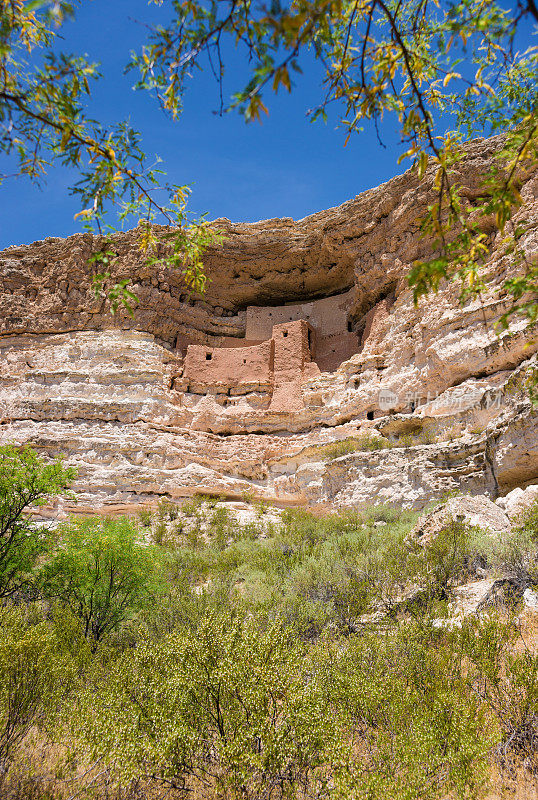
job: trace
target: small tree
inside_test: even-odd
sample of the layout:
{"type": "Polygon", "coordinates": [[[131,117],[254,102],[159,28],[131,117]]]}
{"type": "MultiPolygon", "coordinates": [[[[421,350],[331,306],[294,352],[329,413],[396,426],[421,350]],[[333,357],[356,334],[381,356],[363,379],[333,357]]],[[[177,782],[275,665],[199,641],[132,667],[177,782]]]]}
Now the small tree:
{"type": "Polygon", "coordinates": [[[262,628],[253,617],[242,622],[230,614],[209,613],[194,631],[178,630],[157,645],[144,642],[107,667],[101,681],[81,701],[82,714],[77,720],[83,737],[91,743],[94,753],[118,764],[124,779],[135,779],[143,775],[179,791],[180,796],[189,796],[194,787],[200,787],[203,795],[246,800],[321,797],[328,773],[324,766],[330,745],[337,750],[337,720],[328,714],[318,681],[304,669],[305,648],[279,624],[262,628]]]}
{"type": "Polygon", "coordinates": [[[9,444],[0,448],[0,598],[8,597],[25,585],[38,557],[45,551],[47,540],[46,531],[31,525],[27,511],[31,506],[36,507],[42,506],[53,496],[63,493],[75,477],[76,473],[72,468],[65,469],[59,460],[46,464],[34,451],[27,447],[21,449],[9,444]]]}
{"type": "Polygon", "coordinates": [[[60,529],[58,547],[42,571],[42,586],[46,596],[64,603],[82,623],[84,636],[91,642],[93,649],[108,634],[118,629],[121,623],[135,611],[142,607],[159,587],[156,549],[144,544],[136,527],[125,517],[116,519],[92,517],[86,519],[72,520],[60,529]]]}

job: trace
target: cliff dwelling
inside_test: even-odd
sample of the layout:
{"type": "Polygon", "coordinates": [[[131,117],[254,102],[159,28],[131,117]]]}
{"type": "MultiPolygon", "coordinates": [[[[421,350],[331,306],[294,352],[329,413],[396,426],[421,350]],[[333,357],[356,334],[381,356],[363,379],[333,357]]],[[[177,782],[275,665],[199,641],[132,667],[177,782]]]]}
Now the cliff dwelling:
{"type": "Polygon", "coordinates": [[[334,372],[340,364],[359,350],[360,340],[348,319],[355,292],[350,292],[308,302],[266,307],[248,306],[246,312],[245,338],[223,337],[216,348],[192,343],[186,346],[182,381],[176,385],[184,392],[198,394],[212,394],[220,405],[227,406],[234,403],[233,397],[255,392],[258,407],[265,410],[288,413],[300,410],[303,406],[301,386],[304,381],[323,372],[334,372]]]}
{"type": "MultiPolygon", "coordinates": [[[[210,281],[203,297],[187,292],[181,271],[147,266],[140,252],[137,230],[115,235],[111,241],[117,256],[111,269],[113,282],[128,277],[138,300],[132,317],[121,309],[112,318],[108,305],[93,292],[91,256],[103,246],[103,240],[89,233],[10,247],[0,254],[0,442],[29,443],[49,455],[61,454],[79,470],[77,511],[98,506],[115,513],[157,502],[163,494],[175,500],[201,492],[239,498],[245,493],[283,504],[354,506],[375,502],[398,502],[418,507],[454,489],[496,497],[538,480],[537,415],[520,385],[538,350],[535,331],[522,322],[516,330],[498,336],[495,326],[506,308],[497,290],[512,273],[496,240],[488,262],[496,277],[482,299],[459,306],[457,286],[450,283],[416,305],[407,279],[414,260],[427,258],[430,246],[415,224],[433,196],[412,170],[339,206],[296,222],[288,219],[245,223],[217,222],[226,235],[222,245],[208,249],[203,261],[210,281]]],[[[469,144],[460,172],[469,186],[492,167],[498,140],[469,144]]],[[[521,190],[526,202],[519,213],[536,218],[536,176],[529,176],[521,190]]]]}

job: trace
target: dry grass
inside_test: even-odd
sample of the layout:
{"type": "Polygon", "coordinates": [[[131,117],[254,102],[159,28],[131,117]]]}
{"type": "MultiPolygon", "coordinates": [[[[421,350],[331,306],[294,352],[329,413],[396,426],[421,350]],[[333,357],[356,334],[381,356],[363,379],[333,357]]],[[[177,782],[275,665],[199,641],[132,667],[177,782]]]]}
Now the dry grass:
{"type": "Polygon", "coordinates": [[[494,764],[491,768],[489,779],[489,788],[484,797],[484,800],[538,800],[538,776],[520,766],[515,766],[511,769],[505,767],[502,769],[494,764]]]}

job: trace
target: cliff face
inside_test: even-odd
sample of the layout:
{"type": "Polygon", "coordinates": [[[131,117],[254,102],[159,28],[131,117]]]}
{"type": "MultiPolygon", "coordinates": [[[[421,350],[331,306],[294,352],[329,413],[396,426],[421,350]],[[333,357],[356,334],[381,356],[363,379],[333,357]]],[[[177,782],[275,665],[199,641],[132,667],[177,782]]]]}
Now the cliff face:
{"type": "MultiPolygon", "coordinates": [[[[538,479],[538,428],[523,382],[538,343],[523,321],[498,338],[493,327],[505,308],[501,286],[513,269],[492,223],[489,229],[488,295],[459,307],[456,287],[449,285],[414,308],[406,274],[414,260],[428,256],[431,244],[419,234],[419,221],[431,199],[432,174],[420,182],[411,171],[340,206],[296,222],[288,219],[236,225],[222,219],[216,223],[226,236],[223,246],[207,253],[206,266],[211,282],[204,298],[189,296],[178,273],[146,267],[139,253],[134,232],[114,236],[112,245],[118,256],[112,277],[130,277],[140,301],[133,317],[111,314],[92,294],[89,258],[103,243],[88,234],[8,248],[0,256],[0,442],[31,443],[48,454],[63,453],[78,469],[79,509],[122,510],[165,494],[175,499],[198,492],[238,496],[246,492],[283,503],[354,505],[382,501],[419,505],[454,488],[496,497],[538,479]]],[[[470,202],[480,193],[480,179],[495,156],[496,140],[471,142],[458,172],[470,202]]],[[[526,205],[517,213],[535,225],[523,243],[530,259],[538,253],[538,175],[526,177],[521,192],[526,205]]]]}

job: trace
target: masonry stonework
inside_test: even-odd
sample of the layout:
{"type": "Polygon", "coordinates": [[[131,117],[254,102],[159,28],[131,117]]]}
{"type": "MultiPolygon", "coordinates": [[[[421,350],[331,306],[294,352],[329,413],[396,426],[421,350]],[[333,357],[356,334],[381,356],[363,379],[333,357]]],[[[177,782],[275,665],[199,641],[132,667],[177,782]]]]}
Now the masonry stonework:
{"type": "Polygon", "coordinates": [[[198,345],[188,345],[185,358],[183,375],[186,383],[192,387],[207,388],[231,388],[240,385],[245,385],[254,389],[262,387],[269,388],[272,383],[274,345],[272,339],[257,345],[235,348],[217,348],[198,345]]]}
{"type": "Polygon", "coordinates": [[[270,407],[271,411],[290,413],[304,408],[301,386],[304,379],[305,368],[311,365],[319,374],[319,370],[311,361],[312,328],[303,320],[276,325],[273,329],[274,355],[273,392],[270,407]]]}
{"type": "Polygon", "coordinates": [[[322,372],[333,372],[344,361],[350,358],[359,348],[359,341],[357,335],[351,328],[350,313],[355,301],[355,292],[352,290],[345,293],[303,303],[292,303],[279,306],[268,307],[248,306],[246,316],[246,339],[250,341],[261,341],[271,337],[274,324],[303,320],[308,323],[316,334],[316,351],[315,360],[322,372]]]}
{"type": "Polygon", "coordinates": [[[227,392],[232,388],[252,391],[267,390],[271,393],[269,411],[291,413],[304,407],[301,387],[304,380],[319,374],[319,369],[312,359],[315,348],[315,338],[313,328],[303,320],[274,325],[270,339],[257,345],[233,348],[214,348],[197,345],[188,345],[184,366],[182,387],[184,391],[202,393],[208,391],[227,392]]]}
{"type": "Polygon", "coordinates": [[[351,329],[350,314],[354,301],[354,291],[309,302],[267,307],[248,306],[246,313],[245,338],[221,337],[218,347],[184,343],[177,347],[185,353],[182,384],[183,391],[199,394],[211,393],[215,395],[234,389],[238,394],[256,391],[269,392],[269,411],[291,413],[304,407],[301,385],[304,380],[324,372],[331,372],[361,349],[359,336],[351,329]]]}

